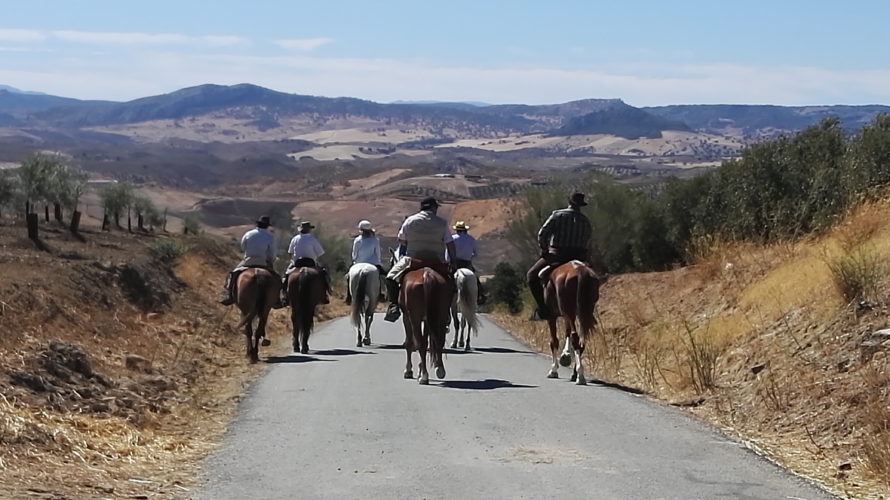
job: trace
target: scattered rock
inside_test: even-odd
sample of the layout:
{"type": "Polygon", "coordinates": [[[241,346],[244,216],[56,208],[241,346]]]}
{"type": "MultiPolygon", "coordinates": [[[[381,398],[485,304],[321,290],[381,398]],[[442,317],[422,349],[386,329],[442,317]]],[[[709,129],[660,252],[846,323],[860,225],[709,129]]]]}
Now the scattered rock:
{"type": "Polygon", "coordinates": [[[759,374],[761,372],[766,368],[766,364],[759,364],[751,368],[751,372],[755,375],[759,374]]]}
{"type": "Polygon", "coordinates": [[[890,329],[883,329],[874,332],[867,337],[860,345],[860,357],[862,362],[869,361],[873,355],[879,351],[887,349],[890,345],[890,329]]]}
{"type": "Polygon", "coordinates": [[[14,384],[26,387],[38,392],[45,392],[51,390],[52,386],[42,377],[33,373],[16,371],[10,373],[10,378],[14,384]]]}
{"type": "Polygon", "coordinates": [[[851,462],[850,461],[846,461],[841,463],[840,463],[837,468],[842,471],[848,471],[852,469],[853,467],[851,462]]]}
{"type": "Polygon", "coordinates": [[[124,366],[130,370],[146,373],[152,373],[153,370],[151,361],[138,355],[127,355],[124,359],[124,366]]]}

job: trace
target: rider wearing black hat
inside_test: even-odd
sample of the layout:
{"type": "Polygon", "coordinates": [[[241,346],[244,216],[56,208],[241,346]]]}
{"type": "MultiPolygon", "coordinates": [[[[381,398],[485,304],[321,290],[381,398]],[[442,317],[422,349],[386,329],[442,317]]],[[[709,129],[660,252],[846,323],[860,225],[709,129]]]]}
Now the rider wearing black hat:
{"type": "Polygon", "coordinates": [[[243,259],[227,277],[225,285],[226,296],[219,302],[224,305],[230,305],[235,303],[234,286],[238,273],[245,268],[252,267],[263,267],[275,273],[273,266],[277,251],[277,244],[275,236],[267,230],[271,224],[269,216],[263,215],[256,220],[256,228],[245,233],[241,240],[241,248],[244,253],[243,259]]]}
{"type": "Polygon", "coordinates": [[[428,197],[421,200],[419,212],[405,219],[398,233],[399,245],[406,245],[406,255],[397,261],[392,267],[386,278],[387,295],[390,301],[385,320],[394,321],[399,318],[400,312],[398,302],[399,289],[401,280],[411,264],[411,258],[435,262],[444,263],[446,248],[452,256],[456,253],[447,221],[436,214],[440,203],[433,197],[428,197]]]}
{"type": "Polygon", "coordinates": [[[531,319],[538,320],[549,319],[552,315],[545,303],[544,298],[543,284],[539,274],[547,265],[555,267],[563,263],[573,260],[587,261],[589,254],[589,248],[592,231],[590,221],[581,211],[581,207],[587,205],[584,194],[576,192],[569,197],[569,207],[554,211],[538,231],[538,242],[542,252],[540,259],[527,271],[527,283],[538,307],[531,319]]]}

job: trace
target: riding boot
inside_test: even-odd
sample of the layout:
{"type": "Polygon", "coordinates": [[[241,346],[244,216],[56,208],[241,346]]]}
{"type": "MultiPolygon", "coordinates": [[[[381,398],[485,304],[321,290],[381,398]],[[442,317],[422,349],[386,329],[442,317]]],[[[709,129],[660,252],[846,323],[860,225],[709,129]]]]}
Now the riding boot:
{"type": "Polygon", "coordinates": [[[234,288],[235,280],[234,278],[236,274],[235,272],[230,272],[227,277],[224,287],[225,287],[225,294],[224,299],[220,300],[220,304],[227,306],[235,303],[236,299],[234,295],[234,288]]]}
{"type": "Polygon", "coordinates": [[[400,316],[401,312],[398,304],[399,290],[400,284],[396,281],[388,278],[385,280],[387,292],[387,295],[390,302],[384,320],[390,322],[395,322],[400,316]]]}
{"type": "Polygon", "coordinates": [[[487,298],[484,291],[481,281],[477,276],[477,288],[478,292],[477,299],[477,305],[481,306],[487,302],[487,298]]]}
{"type": "Polygon", "coordinates": [[[546,307],[543,290],[543,284],[539,282],[533,282],[529,281],[529,288],[534,299],[537,305],[537,308],[530,319],[533,321],[538,321],[550,319],[550,312],[548,307],[546,307]]]}

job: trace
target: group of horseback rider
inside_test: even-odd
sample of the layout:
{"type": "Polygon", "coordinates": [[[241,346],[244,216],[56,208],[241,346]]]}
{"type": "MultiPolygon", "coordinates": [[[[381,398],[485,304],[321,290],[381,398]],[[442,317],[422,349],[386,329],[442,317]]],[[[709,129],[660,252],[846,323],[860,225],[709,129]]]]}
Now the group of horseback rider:
{"type": "MultiPolygon", "coordinates": [[[[401,279],[418,261],[450,277],[457,269],[466,268],[476,272],[471,260],[479,254],[476,239],[468,234],[469,227],[461,220],[450,229],[446,220],[436,214],[440,204],[433,196],[421,200],[419,212],[406,218],[398,232],[399,256],[385,277],[386,295],[390,302],[385,319],[394,322],[400,315],[398,300],[401,279]]],[[[538,231],[538,243],[541,249],[541,256],[527,272],[527,282],[537,307],[531,319],[544,320],[551,318],[554,313],[549,310],[544,300],[544,282],[540,276],[547,269],[572,260],[587,261],[592,230],[589,220],[580,210],[586,205],[584,193],[572,193],[567,208],[554,211],[538,231]]],[[[245,233],[241,240],[241,247],[245,257],[229,275],[226,282],[226,297],[220,302],[226,306],[235,303],[234,288],[236,274],[247,267],[264,267],[272,271],[276,253],[276,238],[268,229],[271,224],[269,216],[262,216],[256,222],[256,228],[245,233]]],[[[288,273],[294,269],[307,266],[319,269],[325,278],[327,293],[330,294],[330,281],[326,271],[319,259],[325,253],[319,241],[310,231],[315,228],[310,221],[302,221],[299,233],[292,238],[287,251],[292,258],[285,274],[281,302],[276,307],[287,306],[286,286],[288,273]]],[[[370,221],[363,220],[357,225],[360,233],[353,241],[352,263],[367,263],[376,266],[383,273],[379,240],[370,221]]],[[[483,304],[485,300],[480,281],[478,304],[483,304]]],[[[347,291],[347,304],[352,299],[347,291]]],[[[327,297],[321,303],[329,303],[327,297]]]]}

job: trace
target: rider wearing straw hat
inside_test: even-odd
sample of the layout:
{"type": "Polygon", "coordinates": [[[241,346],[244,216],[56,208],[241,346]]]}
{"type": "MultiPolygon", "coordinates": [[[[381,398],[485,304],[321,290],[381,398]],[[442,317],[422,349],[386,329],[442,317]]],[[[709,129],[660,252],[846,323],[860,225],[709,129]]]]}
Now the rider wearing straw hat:
{"type": "Polygon", "coordinates": [[[451,236],[455,247],[455,252],[453,258],[449,253],[448,258],[453,261],[453,264],[456,269],[465,268],[470,270],[476,275],[478,295],[477,302],[480,306],[487,302],[478,273],[472,263],[472,259],[478,255],[478,251],[477,240],[472,236],[468,232],[470,228],[464,221],[458,221],[452,228],[457,232],[451,236]]]}

